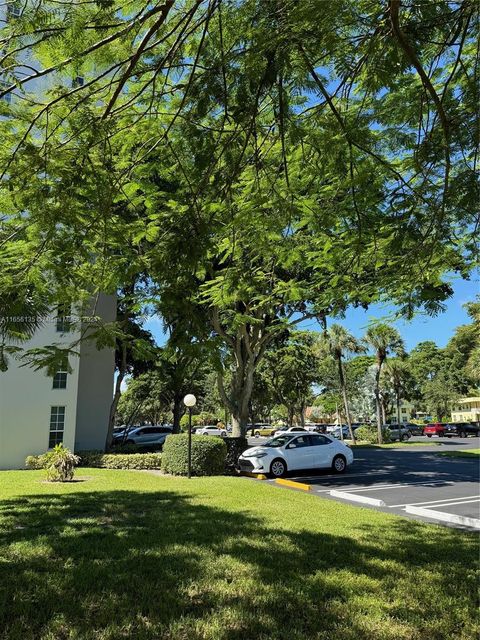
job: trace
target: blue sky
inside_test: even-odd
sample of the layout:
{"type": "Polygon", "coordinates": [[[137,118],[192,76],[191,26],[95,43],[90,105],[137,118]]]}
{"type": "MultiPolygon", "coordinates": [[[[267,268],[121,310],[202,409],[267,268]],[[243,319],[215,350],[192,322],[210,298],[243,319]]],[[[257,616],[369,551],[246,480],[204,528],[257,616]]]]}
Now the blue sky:
{"type": "MultiPolygon", "coordinates": [[[[392,323],[396,326],[405,341],[408,352],[420,342],[427,340],[433,340],[440,347],[444,347],[454,332],[457,326],[470,322],[463,306],[466,302],[473,301],[476,295],[480,294],[480,275],[478,274],[469,281],[459,279],[453,281],[454,294],[446,303],[446,310],[434,318],[420,313],[410,322],[402,320],[391,321],[396,309],[390,305],[373,305],[366,311],[362,309],[351,309],[347,311],[345,318],[337,320],[356,336],[361,338],[370,320],[382,319],[392,323]]],[[[145,324],[145,328],[151,331],[159,344],[164,343],[164,336],[160,319],[153,317],[145,324]]],[[[301,325],[304,329],[318,330],[320,326],[314,321],[307,321],[301,325]]]]}

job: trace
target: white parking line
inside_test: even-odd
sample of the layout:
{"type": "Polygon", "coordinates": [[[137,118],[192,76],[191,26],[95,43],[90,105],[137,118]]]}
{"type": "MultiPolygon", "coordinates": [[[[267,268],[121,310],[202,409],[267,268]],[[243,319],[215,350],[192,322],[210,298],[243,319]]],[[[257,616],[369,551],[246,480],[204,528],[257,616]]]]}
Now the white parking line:
{"type": "MultiPolygon", "coordinates": [[[[440,507],[448,507],[458,505],[468,504],[471,503],[480,502],[480,498],[475,498],[475,499],[464,501],[457,501],[453,502],[443,503],[439,505],[431,505],[435,507],[435,508],[440,507]]],[[[428,503],[427,506],[428,507],[431,503],[428,503]]],[[[412,505],[405,505],[408,506],[414,506],[412,505]]]]}
{"type": "Polygon", "coordinates": [[[403,507],[411,505],[428,505],[445,506],[439,503],[447,503],[453,500],[457,500],[461,502],[465,500],[469,500],[473,498],[480,501],[480,496],[465,496],[467,497],[450,498],[446,498],[439,500],[432,500],[420,502],[412,503],[411,502],[392,505],[387,505],[391,508],[403,507]]]}
{"type": "Polygon", "coordinates": [[[405,511],[410,514],[445,522],[448,522],[452,524],[458,524],[478,529],[480,529],[480,519],[448,513],[422,507],[410,506],[406,506],[405,511]]]}
{"type": "Polygon", "coordinates": [[[418,481],[407,483],[384,485],[373,487],[364,488],[360,487],[342,488],[342,491],[359,491],[364,492],[369,491],[386,490],[403,488],[408,487],[414,485],[428,485],[437,484],[450,485],[454,484],[453,482],[444,480],[428,480],[418,481]]]}

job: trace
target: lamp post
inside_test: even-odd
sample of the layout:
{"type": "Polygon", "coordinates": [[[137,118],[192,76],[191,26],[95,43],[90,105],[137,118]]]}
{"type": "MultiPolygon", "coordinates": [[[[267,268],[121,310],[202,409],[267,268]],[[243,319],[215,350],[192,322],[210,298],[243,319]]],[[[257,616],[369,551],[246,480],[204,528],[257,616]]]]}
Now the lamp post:
{"type": "Polygon", "coordinates": [[[187,394],[184,398],[184,405],[188,408],[189,412],[188,440],[188,478],[191,478],[191,449],[192,427],[192,410],[196,403],[196,397],[192,394],[187,394]]]}

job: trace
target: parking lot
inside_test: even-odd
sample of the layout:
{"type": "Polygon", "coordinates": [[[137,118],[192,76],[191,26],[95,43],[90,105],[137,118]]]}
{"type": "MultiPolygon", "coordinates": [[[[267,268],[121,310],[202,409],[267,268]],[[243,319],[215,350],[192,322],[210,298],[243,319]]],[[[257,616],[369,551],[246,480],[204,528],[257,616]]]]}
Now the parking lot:
{"type": "MultiPolygon", "coordinates": [[[[440,452],[480,448],[480,438],[428,440],[419,436],[415,441],[425,443],[425,447],[420,446],[391,449],[358,448],[354,450],[356,462],[342,475],[332,474],[329,470],[289,477],[295,482],[310,485],[312,492],[325,498],[380,510],[430,522],[472,529],[480,529],[480,518],[479,461],[477,457],[467,458],[441,456],[440,452]]],[[[255,440],[255,444],[260,444],[259,440],[255,440]]]]}

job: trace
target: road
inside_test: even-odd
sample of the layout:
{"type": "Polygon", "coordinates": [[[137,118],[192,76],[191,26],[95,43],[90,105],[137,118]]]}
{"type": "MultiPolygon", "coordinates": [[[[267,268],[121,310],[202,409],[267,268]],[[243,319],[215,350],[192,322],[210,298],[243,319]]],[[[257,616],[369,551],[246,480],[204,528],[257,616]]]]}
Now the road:
{"type": "MultiPolygon", "coordinates": [[[[480,448],[480,438],[456,439],[431,439],[419,437],[414,441],[425,442],[425,446],[408,447],[393,449],[375,449],[363,448],[355,449],[355,462],[344,475],[335,475],[328,470],[311,473],[306,472],[295,476],[289,475],[291,480],[310,485],[312,492],[325,498],[363,506],[426,521],[467,528],[480,528],[479,459],[475,458],[446,457],[438,454],[444,451],[466,450],[480,448]]],[[[260,444],[260,439],[253,439],[251,443],[260,444]]]]}

